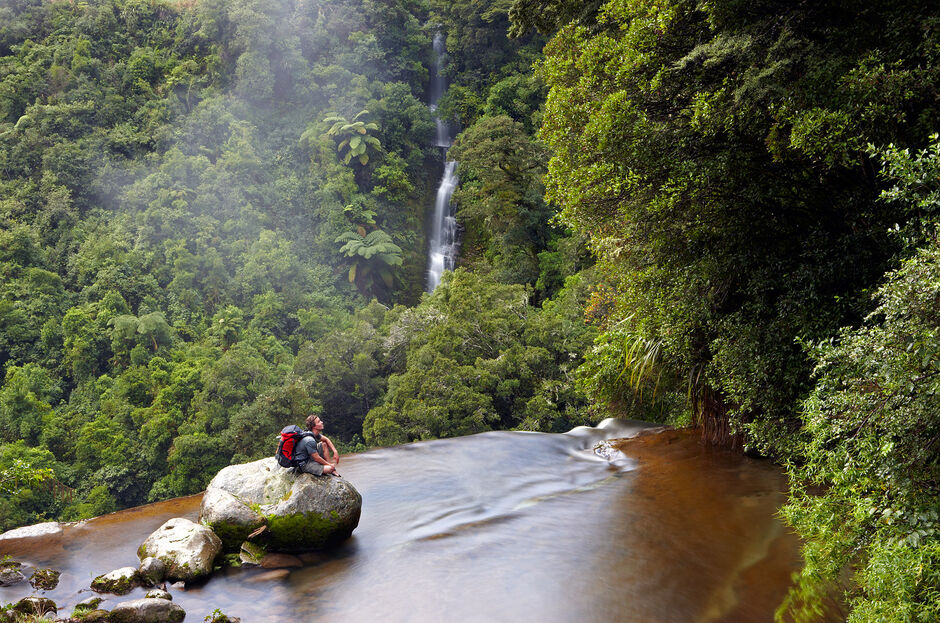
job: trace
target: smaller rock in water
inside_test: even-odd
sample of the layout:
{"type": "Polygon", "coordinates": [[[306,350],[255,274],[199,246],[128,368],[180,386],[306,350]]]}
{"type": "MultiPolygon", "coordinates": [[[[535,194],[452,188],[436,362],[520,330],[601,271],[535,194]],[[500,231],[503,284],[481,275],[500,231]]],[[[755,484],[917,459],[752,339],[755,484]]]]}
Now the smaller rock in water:
{"type": "Polygon", "coordinates": [[[325,559],[324,553],[314,552],[304,552],[297,555],[300,560],[305,564],[311,564],[323,562],[325,559]]]}
{"type": "Polygon", "coordinates": [[[80,602],[75,605],[75,610],[92,610],[97,608],[97,606],[104,600],[100,597],[94,596],[95,597],[90,597],[80,602]]]}
{"type": "Polygon", "coordinates": [[[146,593],[145,598],[156,599],[163,599],[172,601],[172,595],[168,592],[164,590],[160,589],[152,589],[146,593]]]}
{"type": "Polygon", "coordinates": [[[13,610],[18,613],[27,614],[43,615],[48,612],[57,613],[57,608],[54,602],[50,599],[42,597],[31,596],[22,599],[13,606],[13,610]]]}
{"type": "Polygon", "coordinates": [[[246,540],[240,547],[239,558],[240,562],[244,565],[261,565],[262,561],[267,553],[264,547],[246,540]]]}
{"type": "Polygon", "coordinates": [[[178,623],[184,620],[185,612],[179,605],[164,599],[145,598],[119,603],[113,608],[108,619],[110,623],[178,623]]]}
{"type": "Polygon", "coordinates": [[[109,612],[102,609],[87,609],[74,612],[70,621],[79,621],[82,623],[108,623],[109,619],[109,612]]]}
{"type": "Polygon", "coordinates": [[[153,586],[161,582],[165,579],[167,570],[164,562],[157,558],[151,557],[147,557],[142,560],[138,570],[138,575],[142,583],[147,586],[153,586]]]}
{"type": "Polygon", "coordinates": [[[10,567],[6,567],[4,568],[0,568],[0,587],[5,587],[14,585],[26,581],[26,576],[17,569],[10,567]]]}
{"type": "Polygon", "coordinates": [[[166,575],[168,579],[188,581],[209,575],[213,570],[215,559],[222,549],[222,541],[207,527],[183,518],[175,518],[169,520],[162,526],[148,537],[138,550],[138,557],[142,560],[149,557],[159,558],[166,566],[166,575]]]}
{"type": "Polygon", "coordinates": [[[261,564],[262,568],[271,569],[298,567],[302,567],[303,565],[302,561],[297,557],[292,555],[279,553],[271,553],[273,554],[268,554],[262,559],[261,564]]]}
{"type": "Polygon", "coordinates": [[[170,587],[176,589],[181,590],[185,590],[186,586],[185,582],[181,581],[178,581],[170,585],[170,587]]]}
{"type": "Polygon", "coordinates": [[[40,569],[35,570],[29,581],[32,587],[39,590],[52,590],[58,585],[60,574],[60,572],[52,569],[40,569]]]}
{"type": "Polygon", "coordinates": [[[126,594],[138,585],[137,569],[133,567],[124,567],[99,576],[94,579],[91,584],[91,588],[98,592],[105,592],[120,595],[126,594]]]}

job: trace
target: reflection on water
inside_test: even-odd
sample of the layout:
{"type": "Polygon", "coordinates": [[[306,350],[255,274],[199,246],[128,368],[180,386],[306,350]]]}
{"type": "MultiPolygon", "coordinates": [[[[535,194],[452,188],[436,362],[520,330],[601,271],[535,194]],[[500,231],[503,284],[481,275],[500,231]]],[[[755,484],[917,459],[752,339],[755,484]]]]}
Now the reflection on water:
{"type": "MultiPolygon", "coordinates": [[[[796,542],[775,517],[785,482],[780,471],[767,463],[705,449],[687,434],[650,435],[595,451],[601,440],[633,435],[647,425],[609,421],[597,429],[581,428],[564,435],[498,432],[377,450],[344,458],[340,470],[363,494],[362,519],[352,538],[337,550],[311,557],[304,568],[273,573],[262,569],[231,569],[187,591],[174,590],[174,600],[187,611],[187,621],[200,621],[216,607],[249,623],[289,620],[369,621],[556,621],[583,620],[641,622],[769,621],[799,561],[796,542]]],[[[87,588],[93,576],[137,562],[135,550],[151,531],[173,516],[196,517],[200,497],[194,496],[117,513],[67,528],[61,538],[5,546],[19,561],[63,570],[59,587],[44,594],[68,608],[91,594],[87,588]]],[[[10,602],[30,592],[28,585],[0,589],[0,602],[10,602]]],[[[126,597],[109,597],[103,607],[144,594],[140,588],[126,597]]]]}

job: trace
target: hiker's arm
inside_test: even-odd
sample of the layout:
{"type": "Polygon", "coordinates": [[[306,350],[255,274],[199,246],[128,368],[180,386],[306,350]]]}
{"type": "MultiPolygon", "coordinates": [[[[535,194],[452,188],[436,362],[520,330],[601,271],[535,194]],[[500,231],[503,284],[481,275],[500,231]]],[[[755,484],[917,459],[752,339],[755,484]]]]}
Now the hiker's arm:
{"type": "Polygon", "coordinates": [[[326,447],[332,455],[331,463],[338,464],[339,460],[339,454],[334,446],[328,437],[321,435],[321,439],[326,445],[326,447]]]}
{"type": "Polygon", "coordinates": [[[312,452],[309,454],[309,458],[325,466],[332,464],[328,462],[316,452],[312,452]]]}

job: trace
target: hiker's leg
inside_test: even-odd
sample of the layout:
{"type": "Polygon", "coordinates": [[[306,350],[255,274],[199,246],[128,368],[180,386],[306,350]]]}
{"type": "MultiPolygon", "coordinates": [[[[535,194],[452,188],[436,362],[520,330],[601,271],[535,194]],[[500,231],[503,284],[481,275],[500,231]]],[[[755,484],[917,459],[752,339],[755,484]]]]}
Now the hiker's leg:
{"type": "Polygon", "coordinates": [[[317,462],[313,460],[308,460],[307,462],[297,468],[298,472],[311,474],[317,476],[322,476],[324,472],[324,466],[317,462]]]}

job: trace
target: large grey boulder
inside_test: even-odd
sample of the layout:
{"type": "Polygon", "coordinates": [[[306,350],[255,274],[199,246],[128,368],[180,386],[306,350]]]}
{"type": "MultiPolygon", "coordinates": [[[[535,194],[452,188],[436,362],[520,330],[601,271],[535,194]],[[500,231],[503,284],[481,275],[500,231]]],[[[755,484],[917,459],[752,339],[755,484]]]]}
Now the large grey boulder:
{"type": "Polygon", "coordinates": [[[110,623],[178,623],[184,620],[185,613],[182,607],[169,600],[157,598],[145,598],[119,603],[111,611],[109,617],[110,623]]]}
{"type": "Polygon", "coordinates": [[[216,556],[220,553],[222,546],[220,539],[207,527],[183,518],[174,518],[169,520],[147,538],[138,550],[138,558],[143,560],[149,557],[157,558],[165,564],[167,579],[188,581],[209,575],[212,572],[216,556]]]}
{"type": "Polygon", "coordinates": [[[273,457],[245,464],[229,466],[220,471],[209,484],[201,505],[199,519],[221,537],[227,549],[237,550],[252,532],[264,526],[264,530],[256,539],[273,551],[319,550],[338,543],[349,537],[359,522],[362,500],[357,490],[344,478],[333,476],[313,476],[309,474],[296,474],[279,466],[273,457]]]}

